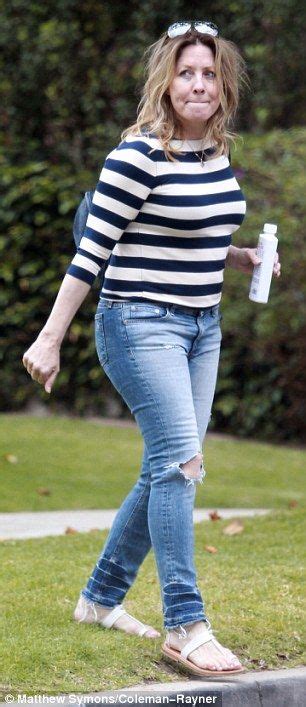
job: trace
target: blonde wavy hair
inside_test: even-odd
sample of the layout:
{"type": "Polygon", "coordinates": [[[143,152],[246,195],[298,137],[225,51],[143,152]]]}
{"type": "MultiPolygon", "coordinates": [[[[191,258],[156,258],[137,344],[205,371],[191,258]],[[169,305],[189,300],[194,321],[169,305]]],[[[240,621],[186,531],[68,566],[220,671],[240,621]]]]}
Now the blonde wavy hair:
{"type": "Polygon", "coordinates": [[[223,38],[200,34],[192,29],[188,34],[171,39],[164,33],[159,40],[149,46],[144,55],[146,81],[143,88],[142,97],[138,106],[136,122],[123,131],[121,138],[123,139],[129,135],[137,135],[147,133],[153,133],[159,139],[167,158],[175,162],[174,154],[180,151],[169,144],[176,137],[180,137],[180,124],[167,91],[175,75],[176,66],[183,49],[187,46],[201,43],[211,49],[214,57],[216,78],[220,93],[220,104],[217,110],[203,125],[203,138],[217,147],[213,157],[229,153],[229,140],[234,142],[239,135],[230,129],[230,125],[233,121],[238,107],[238,102],[241,89],[249,85],[245,62],[236,45],[232,42],[223,38]]]}

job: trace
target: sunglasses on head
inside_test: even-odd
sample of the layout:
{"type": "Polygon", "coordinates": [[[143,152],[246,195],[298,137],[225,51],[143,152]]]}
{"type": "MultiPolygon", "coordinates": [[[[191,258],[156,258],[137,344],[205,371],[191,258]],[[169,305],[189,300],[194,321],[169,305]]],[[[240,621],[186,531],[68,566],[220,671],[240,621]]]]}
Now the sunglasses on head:
{"type": "Polygon", "coordinates": [[[173,38],[184,35],[193,30],[201,34],[208,34],[214,36],[218,36],[219,32],[217,25],[211,22],[207,21],[180,21],[182,22],[177,22],[169,26],[167,32],[168,38],[173,38]]]}

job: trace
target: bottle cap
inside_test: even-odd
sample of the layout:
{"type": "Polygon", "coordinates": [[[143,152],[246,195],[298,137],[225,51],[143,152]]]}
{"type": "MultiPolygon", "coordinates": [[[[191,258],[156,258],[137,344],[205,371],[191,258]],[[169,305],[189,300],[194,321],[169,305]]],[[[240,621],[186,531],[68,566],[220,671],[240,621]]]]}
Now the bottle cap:
{"type": "Polygon", "coordinates": [[[277,225],[268,223],[265,223],[264,226],[264,233],[275,234],[276,234],[277,230],[277,225]]]}

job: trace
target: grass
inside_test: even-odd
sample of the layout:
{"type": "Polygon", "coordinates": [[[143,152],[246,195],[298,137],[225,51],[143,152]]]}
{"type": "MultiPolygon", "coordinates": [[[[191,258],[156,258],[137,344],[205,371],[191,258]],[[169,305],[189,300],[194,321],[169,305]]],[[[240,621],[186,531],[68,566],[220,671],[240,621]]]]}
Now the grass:
{"type": "MultiPolygon", "coordinates": [[[[46,694],[71,693],[118,689],[149,681],[177,681],[183,678],[162,660],[160,648],[164,635],[162,623],[160,594],[153,555],[149,553],[125,602],[127,609],[146,622],[151,623],[162,631],[162,639],[151,641],[94,626],[78,625],[70,619],[80,589],[86,581],[106,536],[105,532],[98,532],[23,541],[6,541],[1,544],[1,612],[5,626],[1,660],[2,681],[0,698],[7,693],[46,694]]],[[[306,597],[301,588],[305,580],[305,557],[304,544],[306,520],[302,510],[296,508],[286,511],[278,511],[266,517],[244,520],[243,533],[229,537],[223,533],[226,520],[195,525],[196,549],[195,560],[198,573],[198,584],[206,603],[206,610],[219,640],[236,652],[249,669],[292,667],[306,664],[305,627],[306,597]],[[209,554],[204,545],[214,545],[218,550],[216,554],[209,554]]]]}
{"type": "MultiPolygon", "coordinates": [[[[198,584],[206,603],[207,612],[218,638],[234,650],[249,669],[289,667],[305,664],[305,592],[301,591],[305,577],[304,545],[305,529],[305,489],[304,474],[306,451],[282,446],[210,436],[204,448],[207,473],[204,484],[197,487],[197,507],[264,507],[278,509],[269,517],[243,520],[244,530],[240,535],[226,536],[222,531],[227,521],[203,523],[195,526],[198,584]],[[205,545],[214,545],[218,551],[212,555],[205,550],[205,545]],[[287,510],[292,501],[298,506],[287,510]]],[[[5,541],[0,544],[2,615],[5,627],[0,659],[2,672],[0,697],[6,693],[51,694],[119,689],[143,682],[180,680],[181,676],[162,660],[160,650],[162,639],[154,642],[93,626],[77,625],[70,619],[80,588],[85,584],[106,536],[105,531],[23,541],[5,541]]],[[[82,420],[54,417],[41,419],[15,415],[1,415],[0,442],[1,511],[42,510],[118,507],[138,476],[142,454],[142,439],[137,428],[119,428],[82,420]],[[42,495],[37,490],[43,486],[50,495],[42,495]],[[6,458],[8,453],[17,458],[16,464],[6,458]]],[[[153,555],[149,553],[125,602],[126,608],[144,621],[153,624],[163,632],[160,591],[153,555]]]]}
{"type": "MultiPolygon", "coordinates": [[[[72,509],[117,508],[139,476],[142,456],[142,438],[137,428],[119,428],[78,419],[51,417],[41,419],[33,417],[1,414],[0,419],[0,479],[1,489],[0,512],[72,509]],[[18,458],[17,463],[10,463],[6,457],[8,453],[18,458]],[[38,493],[40,488],[47,489],[49,495],[38,493]]],[[[293,449],[285,446],[208,436],[204,451],[207,474],[204,484],[198,486],[196,507],[240,507],[287,508],[291,501],[304,505],[306,494],[304,471],[306,463],[306,450],[293,449]]]]}

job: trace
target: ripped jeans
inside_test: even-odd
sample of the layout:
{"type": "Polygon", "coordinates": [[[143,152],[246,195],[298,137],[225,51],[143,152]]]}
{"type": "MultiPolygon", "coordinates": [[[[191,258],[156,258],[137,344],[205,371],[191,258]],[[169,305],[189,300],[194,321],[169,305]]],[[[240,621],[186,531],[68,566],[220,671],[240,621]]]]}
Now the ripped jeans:
{"type": "Polygon", "coordinates": [[[108,608],[121,603],[135,579],[140,566],[152,546],[159,576],[165,628],[172,629],[180,625],[205,619],[203,600],[197,586],[194,561],[193,509],[197,482],[202,483],[205,472],[201,463],[202,445],[210,417],[216,382],[221,338],[219,309],[218,305],[198,310],[195,314],[186,313],[175,305],[140,302],[114,302],[101,298],[96,313],[96,346],[101,366],[134,415],[144,439],[144,450],[140,476],[118,511],[100,557],[82,595],[108,608]],[[198,468],[184,465],[192,459],[198,460],[198,468]]]}

